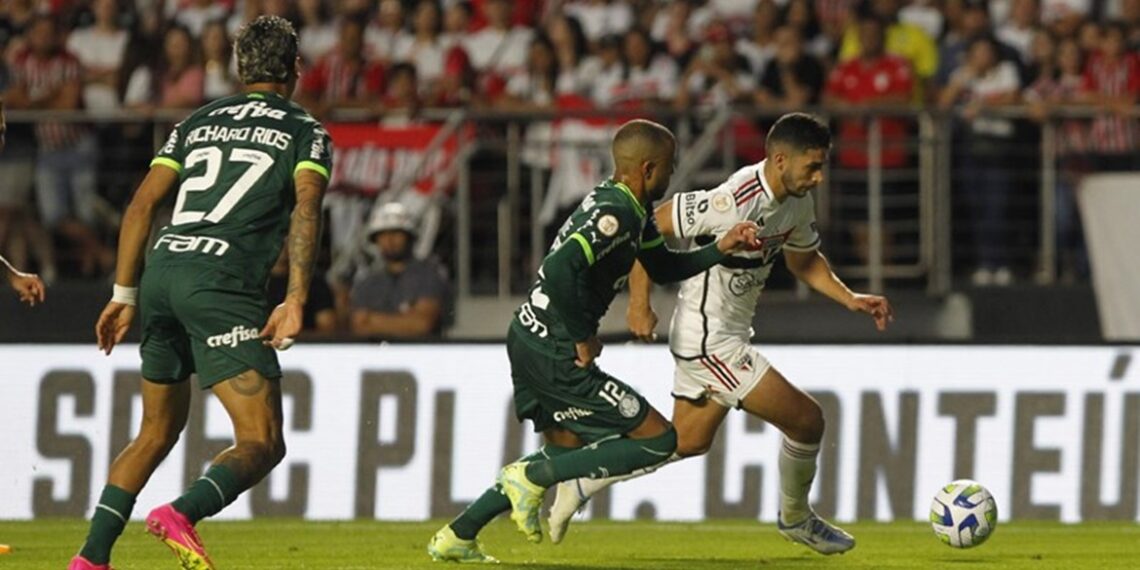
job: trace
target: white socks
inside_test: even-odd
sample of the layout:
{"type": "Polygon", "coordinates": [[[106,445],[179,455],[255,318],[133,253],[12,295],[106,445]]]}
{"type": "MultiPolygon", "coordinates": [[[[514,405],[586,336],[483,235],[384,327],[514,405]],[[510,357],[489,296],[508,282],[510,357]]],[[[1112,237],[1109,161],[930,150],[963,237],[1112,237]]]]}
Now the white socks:
{"type": "Polygon", "coordinates": [[[820,448],[820,444],[807,444],[794,441],[784,437],[778,463],[780,476],[781,498],[781,519],[786,524],[793,524],[804,521],[811,513],[808,496],[817,468],[817,459],[820,448]]]}
{"type": "Polygon", "coordinates": [[[598,492],[616,483],[636,478],[653,472],[661,467],[684,458],[674,453],[666,460],[653,466],[642,468],[625,475],[597,479],[593,479],[584,477],[578,479],[578,485],[582,495],[586,498],[591,497],[598,492]]]}

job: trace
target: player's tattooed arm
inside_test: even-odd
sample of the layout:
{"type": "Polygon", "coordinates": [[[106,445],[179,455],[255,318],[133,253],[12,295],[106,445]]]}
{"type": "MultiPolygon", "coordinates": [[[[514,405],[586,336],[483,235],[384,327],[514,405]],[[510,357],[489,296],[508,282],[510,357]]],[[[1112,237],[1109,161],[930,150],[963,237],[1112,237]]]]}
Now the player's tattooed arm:
{"type": "Polygon", "coordinates": [[[307,302],[309,289],[319,249],[321,229],[321,205],[328,180],[322,175],[310,169],[302,169],[295,175],[296,205],[291,215],[291,221],[287,244],[290,264],[286,301],[302,306],[307,302]]]}

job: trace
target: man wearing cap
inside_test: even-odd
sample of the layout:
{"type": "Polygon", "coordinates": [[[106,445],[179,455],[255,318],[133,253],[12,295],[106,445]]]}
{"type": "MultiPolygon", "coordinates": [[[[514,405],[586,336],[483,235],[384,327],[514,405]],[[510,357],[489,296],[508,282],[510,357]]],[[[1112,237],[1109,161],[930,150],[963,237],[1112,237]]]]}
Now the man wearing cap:
{"type": "Polygon", "coordinates": [[[414,259],[412,249],[416,236],[416,227],[405,207],[398,203],[390,203],[383,206],[373,217],[369,226],[369,239],[377,248],[384,262],[383,268],[373,272],[354,286],[351,295],[351,331],[356,336],[405,339],[439,337],[448,286],[441,267],[435,260],[414,259]]]}

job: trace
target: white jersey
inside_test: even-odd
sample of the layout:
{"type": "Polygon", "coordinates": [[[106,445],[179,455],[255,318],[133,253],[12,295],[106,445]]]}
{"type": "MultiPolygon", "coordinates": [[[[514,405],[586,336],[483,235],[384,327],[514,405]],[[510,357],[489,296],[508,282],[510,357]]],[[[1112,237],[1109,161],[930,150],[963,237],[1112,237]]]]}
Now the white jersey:
{"type": "Polygon", "coordinates": [[[706,271],[683,282],[670,327],[670,348],[675,356],[686,359],[712,355],[732,346],[749,343],[752,336],[751,324],[757,302],[775,260],[782,249],[804,252],[816,250],[820,243],[814,210],[814,201],[810,194],[802,198],[789,196],[781,203],[774,199],[770,186],[763,176],[764,161],[740,169],[714,190],[681,193],[673,197],[673,227],[677,237],[720,236],[741,221],[753,221],[760,226],[758,248],[733,255],[706,271]]]}

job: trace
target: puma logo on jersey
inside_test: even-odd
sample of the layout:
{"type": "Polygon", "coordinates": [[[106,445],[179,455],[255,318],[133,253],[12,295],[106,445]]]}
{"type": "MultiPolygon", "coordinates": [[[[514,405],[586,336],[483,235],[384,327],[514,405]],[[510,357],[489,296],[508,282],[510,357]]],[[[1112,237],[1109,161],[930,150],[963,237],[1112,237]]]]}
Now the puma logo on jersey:
{"type": "Polygon", "coordinates": [[[260,101],[250,101],[242,104],[225,107],[220,108],[210,112],[208,116],[232,115],[234,120],[239,121],[248,118],[254,118],[267,117],[278,120],[284,119],[287,114],[285,110],[271,108],[267,103],[260,101]]]}
{"type": "Polygon", "coordinates": [[[246,327],[239,325],[232,327],[230,332],[207,337],[207,345],[212,348],[227,346],[232,348],[236,347],[241,342],[246,342],[252,340],[256,340],[260,338],[259,329],[246,327]]]}
{"type": "Polygon", "coordinates": [[[175,234],[164,234],[157,240],[154,249],[165,246],[167,250],[173,253],[180,253],[196,251],[205,254],[212,254],[216,256],[222,256],[230,247],[229,243],[222,239],[204,236],[186,236],[175,234]]]}

